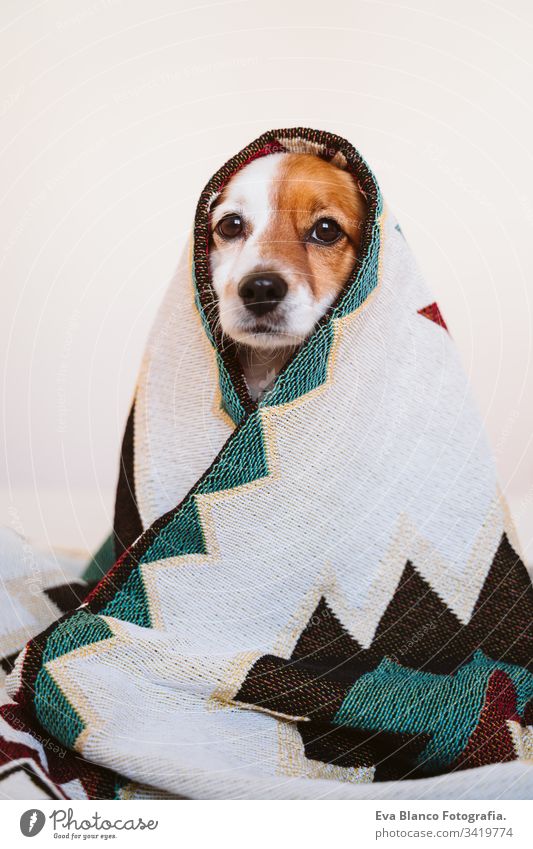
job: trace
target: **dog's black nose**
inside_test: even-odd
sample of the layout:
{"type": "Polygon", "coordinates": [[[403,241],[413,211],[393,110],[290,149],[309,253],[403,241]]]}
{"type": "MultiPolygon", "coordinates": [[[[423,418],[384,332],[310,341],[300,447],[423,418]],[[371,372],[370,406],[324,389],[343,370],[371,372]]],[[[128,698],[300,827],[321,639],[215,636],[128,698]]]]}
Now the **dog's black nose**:
{"type": "Polygon", "coordinates": [[[244,277],[239,284],[238,292],[246,307],[257,316],[262,316],[275,309],[285,296],[288,288],[284,279],[278,274],[271,272],[254,272],[244,277]]]}

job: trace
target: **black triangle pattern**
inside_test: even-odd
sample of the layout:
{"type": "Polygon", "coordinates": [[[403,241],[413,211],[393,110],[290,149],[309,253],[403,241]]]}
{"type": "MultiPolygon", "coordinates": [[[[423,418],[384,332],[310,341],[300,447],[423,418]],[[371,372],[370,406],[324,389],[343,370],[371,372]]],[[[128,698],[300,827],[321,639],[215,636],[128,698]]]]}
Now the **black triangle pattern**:
{"type": "MultiPolygon", "coordinates": [[[[365,650],[345,629],[323,597],[299,637],[289,660],[266,654],[253,665],[235,698],[236,703],[244,703],[295,720],[308,758],[340,766],[376,766],[376,780],[416,776],[415,760],[428,742],[428,736],[363,731],[331,724],[352,685],[364,673],[372,670],[386,657],[406,667],[436,674],[449,674],[468,662],[479,648],[490,658],[530,668],[532,660],[533,589],[527,571],[504,533],[469,621],[465,626],[408,560],[392,599],[379,622],[371,646],[365,650]]],[[[525,716],[533,711],[528,705],[525,716]]]]}
{"type": "Polygon", "coordinates": [[[73,582],[45,589],[44,592],[57,607],[63,613],[76,609],[81,604],[92,589],[94,588],[95,584],[89,584],[82,581],[73,581],[73,582]]]}

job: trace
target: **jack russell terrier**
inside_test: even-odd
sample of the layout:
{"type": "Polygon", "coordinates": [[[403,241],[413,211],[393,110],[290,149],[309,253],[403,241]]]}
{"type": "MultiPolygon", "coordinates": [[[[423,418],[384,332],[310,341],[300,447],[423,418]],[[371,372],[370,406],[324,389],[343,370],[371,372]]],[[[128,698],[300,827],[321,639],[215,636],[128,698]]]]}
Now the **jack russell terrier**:
{"type": "Polygon", "coordinates": [[[233,177],[212,206],[210,226],[210,257],[212,282],[218,301],[221,331],[237,343],[239,356],[251,396],[255,401],[267,390],[293,351],[308,337],[319,320],[338,297],[356,261],[365,213],[364,198],[352,176],[334,165],[311,154],[275,153],[252,161],[233,177]]]}

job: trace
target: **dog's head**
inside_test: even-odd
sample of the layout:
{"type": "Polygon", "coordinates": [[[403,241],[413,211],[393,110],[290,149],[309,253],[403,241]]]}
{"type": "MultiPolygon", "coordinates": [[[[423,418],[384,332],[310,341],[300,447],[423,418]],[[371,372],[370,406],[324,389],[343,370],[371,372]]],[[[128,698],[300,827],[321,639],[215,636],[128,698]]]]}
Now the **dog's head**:
{"type": "Polygon", "coordinates": [[[222,331],[237,342],[254,348],[277,349],[299,344],[310,334],[317,322],[339,294],[354,265],[360,241],[365,210],[364,200],[352,176],[313,154],[276,153],[252,161],[233,177],[212,206],[210,228],[211,235],[210,254],[212,281],[218,300],[219,315],[222,331]]]}

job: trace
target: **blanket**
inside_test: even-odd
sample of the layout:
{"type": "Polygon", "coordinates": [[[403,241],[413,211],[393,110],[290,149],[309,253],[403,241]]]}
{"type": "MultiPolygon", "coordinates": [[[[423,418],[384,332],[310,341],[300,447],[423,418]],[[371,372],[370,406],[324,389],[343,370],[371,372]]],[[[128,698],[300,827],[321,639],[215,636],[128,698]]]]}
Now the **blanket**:
{"type": "Polygon", "coordinates": [[[164,300],[149,339],[122,444],[110,564],[97,557],[80,583],[88,590],[63,599],[64,613],[25,645],[9,674],[0,730],[4,771],[21,764],[51,793],[70,798],[321,798],[373,798],[387,785],[401,798],[432,781],[429,798],[468,792],[484,796],[531,792],[533,689],[531,638],[533,591],[496,478],[493,460],[445,320],[423,281],[398,223],[384,204],[374,173],[350,143],[331,133],[295,128],[267,132],[227,162],[211,179],[199,198],[191,241],[164,300]],[[313,153],[350,172],[366,198],[367,212],[358,260],[340,295],[260,399],[251,399],[234,345],[221,334],[209,265],[209,209],[231,176],[254,158],[290,152],[313,153]]]}

